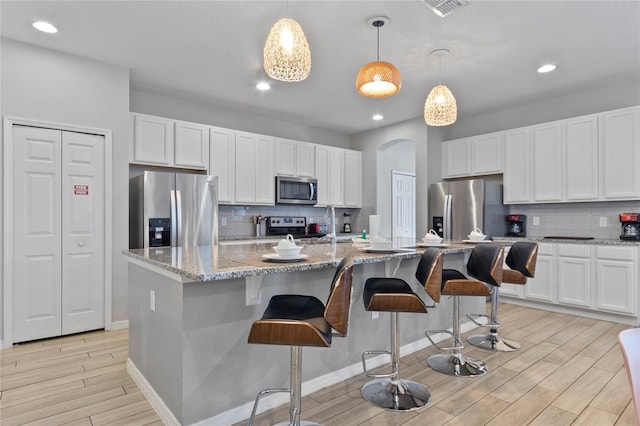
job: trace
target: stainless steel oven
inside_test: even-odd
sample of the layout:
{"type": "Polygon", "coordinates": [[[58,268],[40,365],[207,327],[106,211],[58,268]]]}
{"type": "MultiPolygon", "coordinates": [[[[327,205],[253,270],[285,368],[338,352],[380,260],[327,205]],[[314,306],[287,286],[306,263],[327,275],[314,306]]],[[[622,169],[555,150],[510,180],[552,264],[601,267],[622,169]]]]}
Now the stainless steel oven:
{"type": "Polygon", "coordinates": [[[276,176],[276,204],[300,204],[313,205],[317,204],[317,180],[309,178],[300,178],[285,176],[276,176]]]}

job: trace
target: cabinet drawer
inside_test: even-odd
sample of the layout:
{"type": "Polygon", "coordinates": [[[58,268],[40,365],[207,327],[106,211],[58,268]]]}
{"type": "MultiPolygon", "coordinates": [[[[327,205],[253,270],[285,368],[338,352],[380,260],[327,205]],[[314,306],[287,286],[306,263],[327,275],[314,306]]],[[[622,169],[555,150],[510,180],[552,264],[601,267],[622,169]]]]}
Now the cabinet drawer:
{"type": "Polygon", "coordinates": [[[581,257],[588,258],[590,255],[590,246],[585,245],[567,244],[558,244],[558,256],[581,257]]]}
{"type": "Polygon", "coordinates": [[[538,254],[541,255],[553,255],[553,244],[547,244],[541,243],[539,244],[538,245],[538,254]]]}
{"type": "Polygon", "coordinates": [[[636,256],[636,247],[604,246],[597,246],[596,249],[596,255],[598,259],[604,259],[626,261],[633,261],[636,256]]]}

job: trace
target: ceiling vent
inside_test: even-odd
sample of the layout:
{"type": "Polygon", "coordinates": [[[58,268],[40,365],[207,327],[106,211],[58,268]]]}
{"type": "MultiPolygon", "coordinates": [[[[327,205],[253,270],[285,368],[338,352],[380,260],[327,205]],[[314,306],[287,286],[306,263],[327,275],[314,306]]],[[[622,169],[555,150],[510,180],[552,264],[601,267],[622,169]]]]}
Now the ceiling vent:
{"type": "Polygon", "coordinates": [[[466,6],[470,5],[470,0],[422,0],[425,5],[433,10],[434,13],[441,17],[445,17],[453,13],[459,9],[466,6]]]}

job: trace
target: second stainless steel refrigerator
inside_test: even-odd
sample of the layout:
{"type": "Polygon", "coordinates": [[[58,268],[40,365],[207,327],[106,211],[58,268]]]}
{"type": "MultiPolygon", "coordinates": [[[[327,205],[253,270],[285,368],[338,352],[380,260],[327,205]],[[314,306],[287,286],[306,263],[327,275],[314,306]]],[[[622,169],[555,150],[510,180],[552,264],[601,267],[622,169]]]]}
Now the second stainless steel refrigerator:
{"type": "Polygon", "coordinates": [[[140,248],[170,246],[187,247],[216,245],[218,236],[218,224],[217,177],[207,175],[145,171],[143,174],[130,179],[130,239],[129,248],[140,248]]]}
{"type": "Polygon", "coordinates": [[[437,232],[446,239],[459,240],[467,239],[467,235],[476,228],[480,228],[487,236],[504,236],[506,231],[505,218],[509,207],[503,205],[502,183],[487,181],[480,179],[436,183],[431,185],[429,209],[429,225],[437,232]]]}

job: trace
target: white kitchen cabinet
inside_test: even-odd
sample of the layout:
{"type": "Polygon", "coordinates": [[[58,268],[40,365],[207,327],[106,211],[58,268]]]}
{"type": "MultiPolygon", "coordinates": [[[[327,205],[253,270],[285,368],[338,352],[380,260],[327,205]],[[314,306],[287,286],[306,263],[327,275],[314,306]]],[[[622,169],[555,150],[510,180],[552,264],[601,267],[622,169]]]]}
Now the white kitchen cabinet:
{"type": "Polygon", "coordinates": [[[318,183],[317,206],[322,207],[329,205],[329,146],[321,146],[319,145],[315,147],[315,177],[318,183]]]}
{"type": "Polygon", "coordinates": [[[596,307],[601,310],[633,315],[637,313],[638,286],[637,273],[638,251],[637,247],[607,246],[598,246],[596,250],[596,307]]]}
{"type": "Polygon", "coordinates": [[[602,171],[601,175],[602,195],[603,200],[618,200],[631,199],[636,200],[640,198],[640,144],[640,107],[633,107],[607,112],[601,114],[600,153],[602,171]]]}
{"type": "Polygon", "coordinates": [[[534,278],[529,278],[524,288],[524,294],[529,299],[551,302],[555,301],[555,293],[554,289],[555,275],[556,270],[553,250],[554,244],[539,244],[538,249],[538,254],[534,278]]]}
{"type": "MultiPolygon", "coordinates": [[[[329,146],[315,145],[315,176],[318,182],[318,202],[316,206],[321,207],[329,205],[336,207],[346,207],[345,202],[345,178],[347,174],[345,158],[347,152],[355,153],[358,152],[329,146]]],[[[351,207],[355,207],[357,203],[361,203],[361,185],[360,183],[360,195],[355,184],[351,183],[349,190],[349,195],[353,204],[351,207]]],[[[355,169],[348,172],[350,176],[356,177],[359,174],[361,183],[361,165],[360,166],[360,174],[355,169]]],[[[349,163],[357,166],[356,154],[350,154],[349,163]]]]}
{"type": "Polygon", "coordinates": [[[344,207],[360,208],[362,205],[362,153],[359,151],[345,150],[345,161],[344,198],[344,207]]]}
{"type": "Polygon", "coordinates": [[[174,162],[174,124],[173,120],[142,114],[132,114],[133,122],[133,143],[132,162],[166,166],[172,166],[174,162]]]}
{"type": "Polygon", "coordinates": [[[447,178],[467,176],[471,176],[471,156],[470,139],[463,139],[444,142],[442,148],[442,164],[444,165],[445,169],[442,177],[447,178]]]}
{"type": "Polygon", "coordinates": [[[252,204],[275,205],[275,181],[274,138],[267,136],[243,132],[236,132],[235,179],[235,204],[252,204]]]}
{"type": "Polygon", "coordinates": [[[503,172],[503,132],[482,135],[471,139],[470,143],[471,161],[471,170],[473,175],[479,175],[501,173],[503,172]]]}
{"type": "Polygon", "coordinates": [[[592,285],[591,280],[591,257],[589,245],[567,244],[557,244],[557,266],[558,270],[557,277],[558,297],[557,299],[559,303],[569,305],[589,308],[591,304],[592,285]]]}
{"type": "Polygon", "coordinates": [[[335,148],[330,148],[329,152],[328,183],[329,190],[328,199],[329,205],[336,206],[344,206],[344,199],[345,163],[345,152],[343,149],[335,148]]]}
{"type": "Polygon", "coordinates": [[[207,126],[194,123],[179,121],[174,122],[175,133],[174,142],[174,165],[179,167],[207,169],[209,161],[209,127],[207,126]]]}
{"type": "Polygon", "coordinates": [[[315,145],[310,143],[281,138],[277,138],[275,142],[275,171],[276,175],[286,176],[305,177],[310,178],[314,177],[315,163],[315,145]]]}
{"type": "Polygon", "coordinates": [[[315,145],[311,143],[298,141],[296,147],[296,175],[299,177],[304,177],[313,178],[315,175],[315,145]]]}
{"type": "Polygon", "coordinates": [[[235,146],[235,140],[236,132],[233,130],[214,127],[210,127],[210,151],[209,174],[214,175],[218,177],[218,201],[222,204],[233,204],[235,191],[235,157],[236,153],[235,146]]]}
{"type": "Polygon", "coordinates": [[[530,202],[531,198],[530,159],[530,133],[529,128],[521,128],[508,131],[504,133],[504,173],[503,177],[504,187],[504,200],[505,204],[511,204],[526,203],[530,202]]]}
{"type": "Polygon", "coordinates": [[[562,201],[562,127],[561,122],[554,122],[541,125],[533,126],[532,131],[532,148],[531,152],[532,168],[533,202],[539,202],[562,201]]]}
{"type": "Polygon", "coordinates": [[[288,139],[277,138],[275,144],[275,171],[276,175],[287,176],[296,176],[296,149],[297,141],[288,139]]]}
{"type": "Polygon", "coordinates": [[[593,201],[599,198],[598,145],[598,115],[590,115],[566,120],[566,136],[564,140],[564,147],[563,154],[565,169],[565,173],[563,177],[565,195],[567,201],[593,201]]]}

